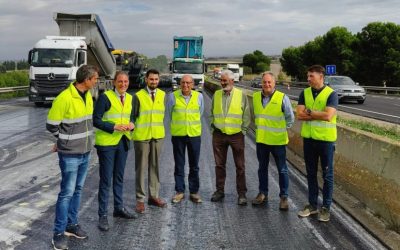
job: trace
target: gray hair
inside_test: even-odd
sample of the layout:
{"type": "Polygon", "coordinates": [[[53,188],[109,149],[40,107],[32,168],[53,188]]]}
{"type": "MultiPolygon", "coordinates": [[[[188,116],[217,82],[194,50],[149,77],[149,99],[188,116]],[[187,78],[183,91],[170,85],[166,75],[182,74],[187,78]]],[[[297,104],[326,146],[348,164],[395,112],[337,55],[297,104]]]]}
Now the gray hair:
{"type": "Polygon", "coordinates": [[[226,70],[228,69],[224,70],[221,72],[221,77],[223,75],[227,75],[229,79],[233,80],[234,78],[234,73],[230,70],[226,70]]]}
{"type": "Polygon", "coordinates": [[[96,73],[100,72],[99,71],[97,67],[93,65],[83,65],[77,70],[76,77],[76,81],[79,83],[81,83],[88,79],[91,79],[95,74],[96,73]]]}
{"type": "Polygon", "coordinates": [[[271,71],[267,71],[262,74],[262,79],[264,76],[265,75],[270,75],[275,83],[276,79],[275,76],[271,71]]]}

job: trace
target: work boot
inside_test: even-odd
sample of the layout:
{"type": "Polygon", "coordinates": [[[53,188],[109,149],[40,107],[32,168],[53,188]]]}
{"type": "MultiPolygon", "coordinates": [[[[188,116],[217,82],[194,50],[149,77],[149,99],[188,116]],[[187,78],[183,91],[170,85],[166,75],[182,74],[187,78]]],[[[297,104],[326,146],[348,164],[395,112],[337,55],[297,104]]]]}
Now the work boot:
{"type": "Polygon", "coordinates": [[[280,210],[287,211],[289,207],[288,200],[288,198],[286,197],[281,197],[280,199],[279,208],[280,210]]]}
{"type": "Polygon", "coordinates": [[[102,216],[100,216],[99,219],[98,228],[102,231],[107,231],[109,230],[109,226],[108,219],[106,215],[102,216]]]}
{"type": "Polygon", "coordinates": [[[218,202],[222,201],[225,195],[224,196],[224,192],[218,191],[218,190],[214,192],[211,198],[211,201],[214,202],[218,202]]]}
{"type": "Polygon", "coordinates": [[[255,197],[256,198],[252,200],[252,205],[261,205],[265,203],[267,201],[268,197],[262,193],[261,192],[255,197]]]}
{"type": "Polygon", "coordinates": [[[191,193],[190,196],[190,200],[195,203],[202,203],[202,200],[199,194],[197,193],[191,193]]]}
{"type": "Polygon", "coordinates": [[[173,203],[175,204],[181,202],[184,198],[184,193],[182,192],[178,192],[173,196],[172,200],[172,204],[173,203]]]}

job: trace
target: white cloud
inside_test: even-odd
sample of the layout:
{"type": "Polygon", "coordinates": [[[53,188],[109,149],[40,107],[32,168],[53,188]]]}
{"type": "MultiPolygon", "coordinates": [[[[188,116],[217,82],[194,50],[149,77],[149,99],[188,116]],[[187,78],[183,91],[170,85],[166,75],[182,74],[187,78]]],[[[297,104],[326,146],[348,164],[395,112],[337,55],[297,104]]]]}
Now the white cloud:
{"type": "Polygon", "coordinates": [[[114,47],[134,50],[149,56],[155,56],[161,54],[172,56],[172,36],[177,35],[202,35],[204,39],[204,54],[208,56],[229,55],[241,55],[257,49],[269,54],[278,54],[285,48],[292,45],[297,46],[326,33],[333,26],[344,26],[354,33],[358,32],[370,22],[379,21],[399,23],[400,17],[397,13],[400,8],[400,2],[392,0],[340,0],[327,2],[312,0],[223,0],[215,1],[209,0],[197,1],[191,0],[183,1],[173,0],[169,1],[157,0],[140,1],[118,0],[111,1],[107,0],[46,0],[12,1],[0,0],[0,60],[26,58],[28,52],[35,42],[47,35],[58,35],[58,26],[53,20],[53,12],[82,13],[95,13],[100,16],[114,47]]]}

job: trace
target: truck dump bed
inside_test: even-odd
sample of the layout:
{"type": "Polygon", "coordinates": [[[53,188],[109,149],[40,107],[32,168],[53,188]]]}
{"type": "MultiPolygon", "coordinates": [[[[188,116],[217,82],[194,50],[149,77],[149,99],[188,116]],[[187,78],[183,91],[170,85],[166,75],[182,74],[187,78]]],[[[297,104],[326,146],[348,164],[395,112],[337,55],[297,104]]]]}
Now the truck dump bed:
{"type": "Polygon", "coordinates": [[[111,52],[114,48],[110,41],[98,15],[94,14],[76,14],[58,13],[54,13],[54,19],[58,24],[61,36],[84,36],[88,47],[88,51],[87,55],[88,60],[87,64],[96,65],[100,70],[100,75],[110,79],[114,78],[116,67],[115,59],[111,52]]]}
{"type": "Polygon", "coordinates": [[[201,59],[203,58],[202,49],[203,41],[203,37],[201,36],[197,37],[193,36],[186,36],[182,37],[174,36],[173,41],[174,39],[174,47],[173,58],[192,58],[201,59]]]}

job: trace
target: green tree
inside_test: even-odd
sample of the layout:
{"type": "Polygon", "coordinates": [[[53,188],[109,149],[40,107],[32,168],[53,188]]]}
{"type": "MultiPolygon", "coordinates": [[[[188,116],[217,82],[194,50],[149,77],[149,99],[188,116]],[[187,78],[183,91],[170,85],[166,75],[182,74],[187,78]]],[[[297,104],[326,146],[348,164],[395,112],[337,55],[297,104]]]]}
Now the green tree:
{"type": "Polygon", "coordinates": [[[263,54],[264,53],[258,50],[256,50],[252,53],[246,54],[243,57],[243,65],[251,68],[253,73],[260,73],[264,71],[269,69],[271,61],[271,59],[267,56],[263,54]]]}
{"type": "Polygon", "coordinates": [[[305,69],[300,48],[293,47],[289,47],[289,48],[284,49],[282,53],[282,57],[280,59],[283,71],[284,71],[289,75],[298,79],[305,76],[303,76],[305,69]]]}
{"type": "Polygon", "coordinates": [[[396,87],[400,86],[400,26],[394,23],[373,22],[364,27],[361,32],[357,33],[357,37],[358,39],[354,49],[357,54],[357,70],[355,74],[356,79],[365,85],[371,85],[382,86],[383,82],[386,82],[386,85],[396,87]]]}

